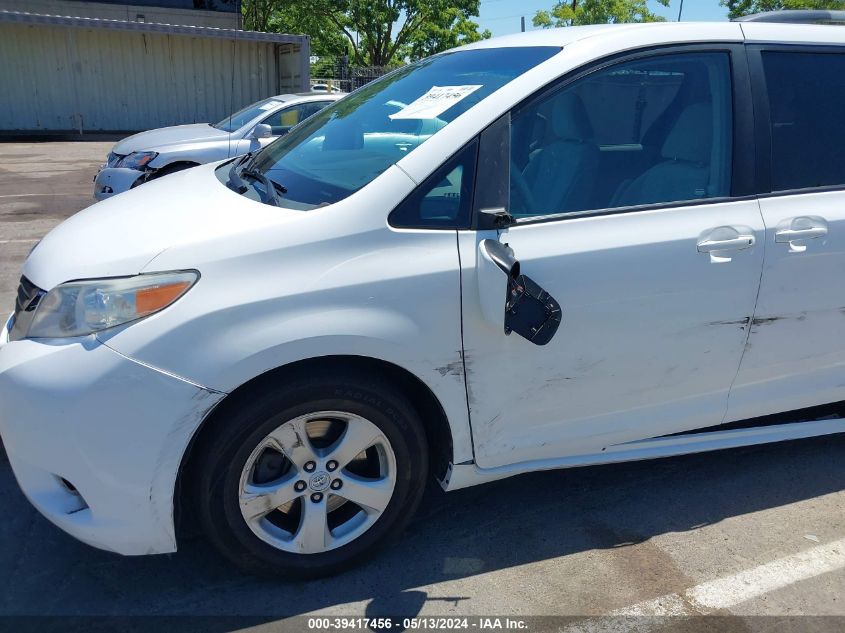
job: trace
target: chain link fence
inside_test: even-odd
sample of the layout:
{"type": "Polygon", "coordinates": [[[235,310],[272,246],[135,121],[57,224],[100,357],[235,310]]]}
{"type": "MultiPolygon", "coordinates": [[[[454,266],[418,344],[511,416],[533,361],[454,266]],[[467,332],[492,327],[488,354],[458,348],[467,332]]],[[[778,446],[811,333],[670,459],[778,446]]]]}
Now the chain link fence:
{"type": "Polygon", "coordinates": [[[347,56],[339,57],[321,57],[311,64],[311,77],[310,82],[312,87],[324,91],[335,91],[350,92],[386,74],[395,68],[387,66],[355,66],[350,64],[347,56]]]}

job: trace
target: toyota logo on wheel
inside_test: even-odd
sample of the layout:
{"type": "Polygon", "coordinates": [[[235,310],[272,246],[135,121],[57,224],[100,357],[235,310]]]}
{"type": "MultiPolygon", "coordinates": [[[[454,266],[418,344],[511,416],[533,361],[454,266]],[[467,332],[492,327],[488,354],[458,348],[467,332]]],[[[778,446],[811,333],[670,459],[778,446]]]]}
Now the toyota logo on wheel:
{"type": "Polygon", "coordinates": [[[317,492],[321,492],[325,490],[329,487],[331,480],[330,476],[325,472],[320,472],[313,474],[309,481],[309,485],[312,490],[317,492]]]}

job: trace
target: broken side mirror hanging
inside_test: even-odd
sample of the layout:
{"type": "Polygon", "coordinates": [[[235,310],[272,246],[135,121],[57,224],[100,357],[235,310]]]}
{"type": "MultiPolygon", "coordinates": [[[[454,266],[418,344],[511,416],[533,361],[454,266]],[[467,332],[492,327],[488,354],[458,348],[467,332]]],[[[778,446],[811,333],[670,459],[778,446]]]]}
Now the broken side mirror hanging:
{"type": "Polygon", "coordinates": [[[481,247],[487,256],[505,275],[507,279],[504,310],[504,334],[516,333],[529,341],[538,345],[545,345],[553,338],[561,322],[562,312],[559,304],[552,296],[531,279],[520,272],[520,264],[509,247],[493,239],[482,240],[481,247]]]}

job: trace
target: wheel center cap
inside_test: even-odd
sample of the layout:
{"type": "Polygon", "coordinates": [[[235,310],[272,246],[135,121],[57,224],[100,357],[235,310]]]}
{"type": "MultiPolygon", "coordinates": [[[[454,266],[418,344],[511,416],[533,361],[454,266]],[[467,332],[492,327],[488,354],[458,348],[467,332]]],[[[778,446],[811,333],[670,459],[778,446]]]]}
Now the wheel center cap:
{"type": "Polygon", "coordinates": [[[309,486],[313,491],[322,492],[329,488],[331,478],[327,472],[317,472],[310,477],[309,486]]]}

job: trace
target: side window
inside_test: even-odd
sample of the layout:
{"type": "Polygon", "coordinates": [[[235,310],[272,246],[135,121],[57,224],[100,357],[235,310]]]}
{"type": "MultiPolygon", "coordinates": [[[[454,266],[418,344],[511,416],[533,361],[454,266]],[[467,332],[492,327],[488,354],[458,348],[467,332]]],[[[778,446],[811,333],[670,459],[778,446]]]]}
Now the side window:
{"type": "Polygon", "coordinates": [[[264,119],[262,123],[266,124],[271,126],[274,136],[280,136],[287,133],[291,128],[312,114],[323,108],[326,104],[321,102],[318,107],[313,103],[308,103],[281,109],[264,119]]]}
{"type": "Polygon", "coordinates": [[[843,119],[843,104],[845,100],[845,53],[810,53],[763,51],[762,58],[770,108],[771,136],[772,187],[774,191],[845,184],[845,123],[843,119]]]}
{"type": "Polygon", "coordinates": [[[299,120],[301,121],[315,114],[332,103],[333,102],[311,102],[302,105],[302,111],[299,120]]]}
{"type": "Polygon", "coordinates": [[[599,70],[515,112],[511,121],[510,213],[518,218],[561,213],[726,196],[730,194],[732,111],[729,56],[726,52],[669,54],[620,64],[599,70]]]}
{"type": "Polygon", "coordinates": [[[470,224],[473,191],[478,145],[477,140],[473,140],[430,176],[390,214],[389,223],[396,228],[467,228],[470,224]]]}

